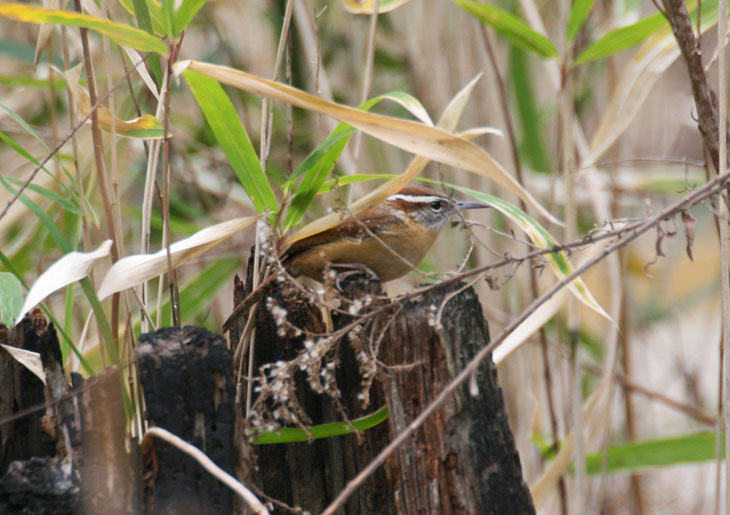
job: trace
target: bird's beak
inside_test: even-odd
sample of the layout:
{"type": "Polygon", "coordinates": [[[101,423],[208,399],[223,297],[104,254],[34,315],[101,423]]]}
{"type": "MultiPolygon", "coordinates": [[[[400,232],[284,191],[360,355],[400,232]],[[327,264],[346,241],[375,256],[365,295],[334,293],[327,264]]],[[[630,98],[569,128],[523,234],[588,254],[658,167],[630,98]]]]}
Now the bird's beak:
{"type": "Polygon", "coordinates": [[[483,202],[477,201],[456,201],[457,208],[461,211],[469,210],[470,209],[487,208],[492,207],[488,204],[483,202]]]}

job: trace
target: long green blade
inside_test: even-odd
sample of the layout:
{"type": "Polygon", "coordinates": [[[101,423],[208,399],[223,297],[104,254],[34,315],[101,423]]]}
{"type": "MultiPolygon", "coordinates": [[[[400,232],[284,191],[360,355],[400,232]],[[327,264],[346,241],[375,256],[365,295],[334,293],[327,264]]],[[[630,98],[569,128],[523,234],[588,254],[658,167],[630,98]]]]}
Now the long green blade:
{"type": "Polygon", "coordinates": [[[470,0],[453,0],[460,6],[483,22],[491,26],[509,41],[524,50],[532,52],[546,58],[554,58],[559,56],[558,51],[550,40],[530,27],[523,21],[511,13],[491,5],[470,0]]]}
{"type": "Polygon", "coordinates": [[[220,146],[228,159],[244,189],[258,211],[263,213],[267,208],[273,211],[278,211],[278,206],[275,195],[261,166],[255,151],[236,111],[228,96],[217,81],[191,70],[186,70],[184,75],[220,146]]]}
{"type": "Polygon", "coordinates": [[[371,414],[354,420],[349,424],[345,422],[339,422],[327,423],[311,427],[308,431],[298,428],[285,427],[277,431],[266,432],[259,435],[252,443],[255,445],[262,445],[299,442],[305,442],[311,439],[330,438],[328,437],[340,436],[353,433],[355,429],[361,431],[369,429],[381,423],[387,419],[389,415],[387,404],[371,414]]]}
{"type": "Polygon", "coordinates": [[[44,23],[83,27],[97,32],[107,37],[118,44],[132,47],[138,50],[166,55],[167,47],[161,40],[146,32],[129,26],[79,13],[69,11],[44,9],[38,6],[8,2],[0,2],[0,16],[19,21],[39,24],[44,23]]]}

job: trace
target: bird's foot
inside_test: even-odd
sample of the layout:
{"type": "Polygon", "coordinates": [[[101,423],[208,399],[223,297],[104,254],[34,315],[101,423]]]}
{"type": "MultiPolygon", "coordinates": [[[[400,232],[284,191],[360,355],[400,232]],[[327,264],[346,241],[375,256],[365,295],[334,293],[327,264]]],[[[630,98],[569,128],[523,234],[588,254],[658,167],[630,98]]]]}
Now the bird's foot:
{"type": "Polygon", "coordinates": [[[331,265],[331,269],[337,271],[335,282],[335,286],[337,290],[343,293],[342,281],[354,276],[361,275],[366,276],[369,280],[378,281],[379,279],[376,273],[369,267],[361,263],[336,263],[331,265]],[[338,270],[345,270],[341,272],[337,272],[338,270]]]}

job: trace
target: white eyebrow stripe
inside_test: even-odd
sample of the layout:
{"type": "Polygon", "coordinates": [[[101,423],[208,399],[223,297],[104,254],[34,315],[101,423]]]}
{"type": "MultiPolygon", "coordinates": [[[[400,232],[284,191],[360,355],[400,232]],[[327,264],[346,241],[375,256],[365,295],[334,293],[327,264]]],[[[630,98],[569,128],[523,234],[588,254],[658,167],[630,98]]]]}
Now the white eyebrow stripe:
{"type": "Polygon", "coordinates": [[[398,194],[394,194],[387,198],[387,202],[398,200],[402,200],[407,202],[416,203],[427,203],[437,201],[445,201],[445,199],[441,197],[437,196],[427,195],[419,196],[398,194]]]}

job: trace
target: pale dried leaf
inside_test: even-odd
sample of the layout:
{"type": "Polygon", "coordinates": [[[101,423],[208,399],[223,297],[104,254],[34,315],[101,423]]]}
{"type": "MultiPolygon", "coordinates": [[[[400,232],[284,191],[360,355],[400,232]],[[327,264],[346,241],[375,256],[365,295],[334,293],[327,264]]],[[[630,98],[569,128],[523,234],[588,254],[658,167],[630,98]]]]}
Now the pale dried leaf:
{"type": "MultiPolygon", "coordinates": [[[[389,196],[399,191],[410,183],[423,170],[430,160],[420,155],[413,159],[404,173],[384,183],[374,190],[349,206],[349,210],[354,216],[382,202],[389,196]]],[[[470,81],[451,101],[445,109],[436,127],[449,131],[455,130],[456,126],[476,82],[481,74],[470,81]]],[[[332,213],[314,221],[297,231],[285,241],[289,244],[326,230],[336,225],[343,219],[339,213],[332,213]]]]}
{"type": "Polygon", "coordinates": [[[495,365],[499,365],[510,355],[550,320],[552,319],[563,304],[567,295],[567,291],[564,288],[549,300],[543,304],[503,340],[501,344],[493,350],[492,357],[495,365]]]}
{"type": "Polygon", "coordinates": [[[144,64],[137,65],[142,59],[141,55],[134,49],[128,46],[121,46],[129,58],[132,66],[136,66],[135,70],[140,76],[150,91],[157,100],[159,100],[159,92],[155,83],[144,64]]]}
{"type": "Polygon", "coordinates": [[[467,140],[437,127],[430,127],[413,121],[390,117],[364,111],[327,101],[292,87],[245,73],[228,67],[195,61],[183,61],[174,65],[177,75],[188,68],[226,84],[257,94],[268,97],[305,109],[331,116],[383,141],[425,158],[467,170],[490,179],[507,190],[517,195],[534,208],[543,216],[555,223],[561,223],[543,207],[495,160],[482,148],[467,140]]]}
{"type": "Polygon", "coordinates": [[[42,363],[40,352],[34,352],[4,344],[0,344],[0,347],[4,348],[13,358],[25,367],[42,381],[45,386],[46,383],[46,378],[42,363]]]}
{"type": "Polygon", "coordinates": [[[87,276],[94,263],[109,254],[112,244],[112,240],[106,240],[94,251],[86,253],[82,252],[72,252],[64,256],[49,267],[32,285],[17,319],[16,324],[33,308],[53,292],[87,276]]]}
{"type": "MultiPolygon", "coordinates": [[[[163,249],[154,254],[134,255],[119,260],[109,269],[98,290],[98,296],[101,300],[115,293],[135,286],[143,282],[168,272],[167,249],[163,249]]],[[[259,217],[241,217],[214,225],[201,230],[189,237],[170,245],[169,249],[171,266],[174,270],[183,263],[228,238],[237,232],[251,225],[259,217]]]]}
{"type": "MultiPolygon", "coordinates": [[[[54,26],[50,24],[41,24],[40,27],[36,47],[34,59],[34,66],[35,68],[38,64],[40,56],[47,45],[53,30],[54,26]]],[[[45,9],[56,10],[64,9],[69,0],[43,0],[42,4],[45,9]]]]}

